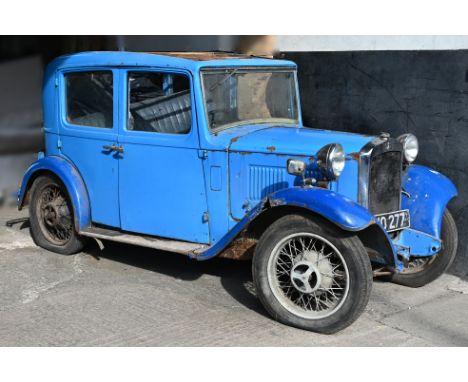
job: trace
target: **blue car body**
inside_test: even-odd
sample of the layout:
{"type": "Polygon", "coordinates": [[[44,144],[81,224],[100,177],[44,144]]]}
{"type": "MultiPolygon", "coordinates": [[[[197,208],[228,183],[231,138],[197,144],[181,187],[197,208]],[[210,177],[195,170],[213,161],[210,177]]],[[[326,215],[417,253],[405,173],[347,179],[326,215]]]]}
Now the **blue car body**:
{"type": "Polygon", "coordinates": [[[67,188],[73,206],[76,230],[80,232],[93,225],[100,225],[127,232],[202,244],[204,249],[190,254],[200,260],[211,258],[221,253],[251,224],[274,209],[298,210],[319,215],[336,225],[338,229],[362,234],[362,238],[374,236],[368,243],[383,252],[383,264],[397,271],[402,269],[404,259],[410,256],[432,256],[439,250],[442,217],[447,204],[458,193],[452,183],[440,173],[419,165],[408,165],[402,174],[401,208],[410,210],[411,228],[388,234],[359,198],[360,154],[365,146],[375,141],[377,137],[321,130],[304,127],[300,115],[296,124],[244,124],[214,133],[208,128],[200,71],[212,68],[286,68],[296,71],[294,62],[261,58],[196,60],[164,55],[122,52],[91,52],[60,57],[47,66],[43,88],[44,126],[46,146],[45,152],[26,172],[19,192],[18,203],[20,208],[24,206],[33,180],[39,175],[47,172],[55,174],[67,188]],[[162,134],[127,130],[128,73],[142,70],[185,75],[190,80],[191,130],[186,134],[162,134]],[[110,70],[113,78],[113,125],[106,129],[74,125],[67,121],[64,108],[66,93],[64,78],[65,74],[92,70],[110,70]],[[346,154],[346,169],[337,180],[313,187],[302,187],[301,180],[286,171],[286,159],[298,159],[307,162],[309,176],[321,179],[316,164],[316,154],[325,144],[340,143],[346,154]],[[104,146],[124,147],[124,152],[103,150],[104,146]]]}

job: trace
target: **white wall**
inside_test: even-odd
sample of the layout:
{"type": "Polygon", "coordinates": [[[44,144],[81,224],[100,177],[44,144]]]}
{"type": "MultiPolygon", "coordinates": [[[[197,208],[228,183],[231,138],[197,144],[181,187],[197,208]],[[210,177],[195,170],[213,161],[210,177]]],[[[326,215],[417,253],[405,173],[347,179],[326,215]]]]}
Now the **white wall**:
{"type": "Polygon", "coordinates": [[[372,36],[366,35],[358,36],[354,35],[336,36],[279,35],[277,38],[277,43],[279,51],[338,51],[373,50],[439,50],[468,49],[468,36],[372,36]]]}

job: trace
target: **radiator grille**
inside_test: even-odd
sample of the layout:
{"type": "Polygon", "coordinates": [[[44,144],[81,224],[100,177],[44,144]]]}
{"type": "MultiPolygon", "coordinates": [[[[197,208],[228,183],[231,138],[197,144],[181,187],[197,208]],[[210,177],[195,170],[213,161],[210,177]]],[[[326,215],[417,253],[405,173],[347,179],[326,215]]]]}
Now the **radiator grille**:
{"type": "Polygon", "coordinates": [[[401,184],[402,160],[400,151],[387,151],[371,157],[370,166],[368,193],[369,209],[373,214],[377,214],[400,210],[401,184]]]}

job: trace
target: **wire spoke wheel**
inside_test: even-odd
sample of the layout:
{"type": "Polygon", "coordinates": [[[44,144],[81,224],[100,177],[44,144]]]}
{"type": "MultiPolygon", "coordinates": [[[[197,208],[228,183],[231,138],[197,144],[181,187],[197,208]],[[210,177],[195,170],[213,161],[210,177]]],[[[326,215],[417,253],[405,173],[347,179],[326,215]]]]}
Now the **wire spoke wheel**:
{"type": "Polygon", "coordinates": [[[435,280],[443,274],[451,265],[456,257],[458,244],[458,233],[456,224],[453,217],[448,209],[445,209],[442,219],[440,238],[442,243],[440,251],[436,255],[425,257],[410,257],[409,261],[401,273],[394,273],[391,280],[396,283],[411,287],[421,287],[435,280]]]}
{"type": "Polygon", "coordinates": [[[296,214],[287,214],[270,225],[260,238],[254,252],[252,268],[255,287],[260,301],[274,319],[288,325],[321,333],[334,333],[348,326],[357,319],[366,307],[372,289],[372,270],[368,255],[362,243],[357,236],[343,231],[319,216],[296,214]]]}
{"type": "Polygon", "coordinates": [[[407,266],[403,271],[402,273],[405,274],[414,274],[422,271],[432,264],[437,257],[437,255],[435,255],[431,257],[415,257],[410,259],[407,266]]]}
{"type": "Polygon", "coordinates": [[[345,301],[349,291],[349,272],[345,261],[342,255],[336,247],[323,237],[310,233],[297,233],[286,237],[275,246],[268,262],[268,281],[275,296],[284,308],[298,316],[310,319],[319,319],[329,316],[338,310],[345,301]]]}
{"type": "Polygon", "coordinates": [[[39,226],[45,238],[53,244],[62,246],[68,243],[72,236],[73,228],[71,214],[66,197],[62,189],[57,184],[49,184],[41,190],[36,208],[36,212],[39,219],[39,226]]]}

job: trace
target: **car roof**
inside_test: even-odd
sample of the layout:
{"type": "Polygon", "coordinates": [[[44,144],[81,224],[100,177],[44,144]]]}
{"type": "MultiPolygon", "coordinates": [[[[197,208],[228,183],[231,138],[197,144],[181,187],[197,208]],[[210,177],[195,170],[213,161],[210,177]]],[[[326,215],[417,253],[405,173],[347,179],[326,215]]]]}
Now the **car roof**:
{"type": "Polygon", "coordinates": [[[112,51],[101,51],[97,52],[87,52],[77,53],[61,56],[52,61],[49,65],[49,70],[61,69],[75,67],[110,66],[108,67],[123,66],[150,67],[165,67],[191,70],[196,71],[203,68],[216,67],[243,67],[250,66],[291,67],[296,68],[296,64],[291,61],[230,53],[218,52],[134,52],[112,51]]]}

